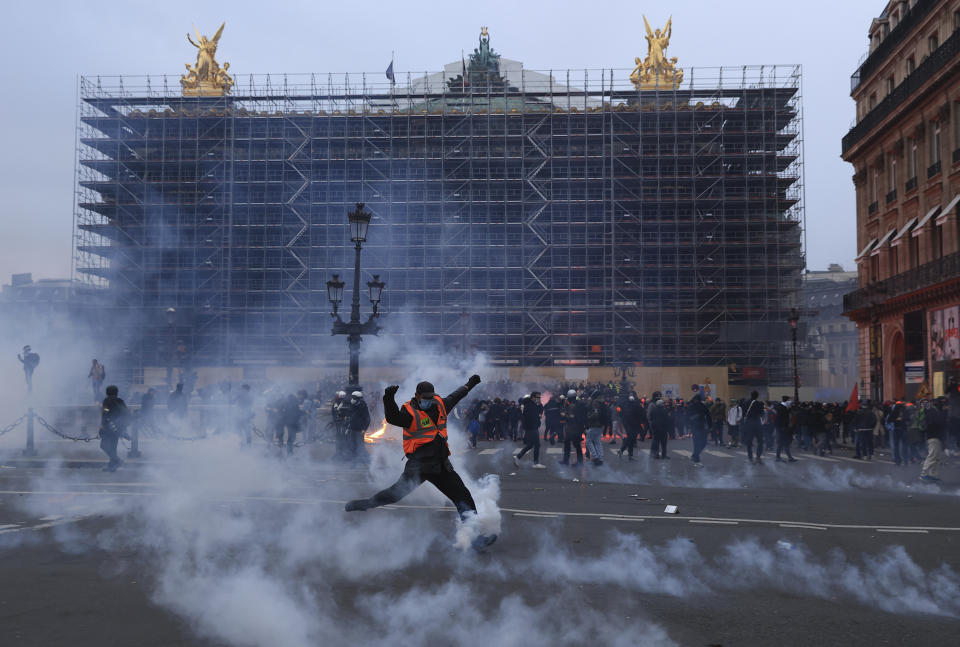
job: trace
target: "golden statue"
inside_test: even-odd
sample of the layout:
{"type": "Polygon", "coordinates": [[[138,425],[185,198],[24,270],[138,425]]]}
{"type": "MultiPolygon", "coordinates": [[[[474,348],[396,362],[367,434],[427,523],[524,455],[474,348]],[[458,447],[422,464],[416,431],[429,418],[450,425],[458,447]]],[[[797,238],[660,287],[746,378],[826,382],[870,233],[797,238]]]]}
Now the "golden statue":
{"type": "Polygon", "coordinates": [[[199,33],[194,25],[194,30],[197,37],[196,43],[187,33],[187,40],[198,49],[196,65],[185,64],[188,73],[180,78],[184,96],[222,96],[230,93],[234,81],[227,72],[229,68],[229,63],[224,63],[222,69],[215,58],[218,43],[225,26],[224,21],[211,40],[199,33]]]}
{"type": "Polygon", "coordinates": [[[631,82],[639,89],[675,89],[683,81],[683,70],[675,68],[678,60],[675,56],[668,60],[665,53],[672,35],[672,15],[668,20],[662,33],[660,29],[652,30],[645,16],[643,18],[646,30],[645,38],[648,42],[648,51],[647,56],[643,61],[638,57],[634,58],[636,66],[630,76],[631,82]]]}

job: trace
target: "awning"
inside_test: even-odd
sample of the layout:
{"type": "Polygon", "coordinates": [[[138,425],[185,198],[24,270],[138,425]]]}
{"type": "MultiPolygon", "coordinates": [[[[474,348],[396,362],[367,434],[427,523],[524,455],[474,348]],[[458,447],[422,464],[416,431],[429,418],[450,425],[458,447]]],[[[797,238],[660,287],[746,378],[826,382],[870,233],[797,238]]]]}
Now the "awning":
{"type": "Polygon", "coordinates": [[[890,242],[891,246],[896,246],[905,234],[918,222],[918,218],[914,217],[909,221],[906,224],[893,238],[890,242]]]}
{"type": "Polygon", "coordinates": [[[926,224],[937,212],[940,208],[939,204],[928,211],[926,215],[920,220],[912,232],[912,236],[918,236],[926,224]]]}
{"type": "Polygon", "coordinates": [[[873,238],[866,246],[858,255],[855,260],[856,261],[861,260],[873,247],[877,241],[877,238],[873,238]]]}
{"type": "Polygon", "coordinates": [[[885,245],[892,236],[897,232],[897,228],[895,226],[885,234],[879,241],[871,252],[871,255],[877,254],[883,249],[885,245]]]}
{"type": "Polygon", "coordinates": [[[946,219],[960,200],[960,193],[953,198],[937,217],[935,221],[937,225],[941,225],[946,219]]]}

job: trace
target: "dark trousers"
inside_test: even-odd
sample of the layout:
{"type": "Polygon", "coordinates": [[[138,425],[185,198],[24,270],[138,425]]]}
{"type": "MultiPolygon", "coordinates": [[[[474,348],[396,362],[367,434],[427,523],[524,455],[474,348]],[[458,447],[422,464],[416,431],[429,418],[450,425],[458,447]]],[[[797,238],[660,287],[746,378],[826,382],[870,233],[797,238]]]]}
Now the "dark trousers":
{"type": "Polygon", "coordinates": [[[722,445],[723,427],[724,422],[720,421],[713,421],[711,431],[711,436],[713,441],[717,446],[722,445]]]}
{"type": "Polygon", "coordinates": [[[667,441],[669,433],[667,430],[653,430],[652,434],[653,438],[650,452],[652,457],[659,458],[665,458],[667,454],[667,441]]]}
{"type": "Polygon", "coordinates": [[[872,456],[874,452],[873,433],[873,428],[857,429],[855,433],[855,456],[858,458],[872,456]]]}
{"type": "Polygon", "coordinates": [[[740,437],[740,425],[728,425],[728,432],[730,439],[730,445],[739,445],[740,437]]]}
{"type": "Polygon", "coordinates": [[[522,458],[529,450],[533,449],[533,459],[535,464],[539,464],[540,445],[541,446],[538,430],[536,428],[531,430],[525,430],[524,435],[524,447],[517,455],[518,459],[522,458]]]}
{"type": "Polygon", "coordinates": [[[438,471],[422,472],[415,461],[408,461],[403,474],[397,482],[369,498],[370,507],[377,507],[398,502],[425,481],[432,483],[438,490],[454,503],[461,518],[465,519],[468,513],[476,511],[476,506],[471,494],[458,474],[450,466],[444,466],[438,471]]]}
{"type": "Polygon", "coordinates": [[[909,445],[907,442],[907,432],[905,428],[895,426],[892,434],[891,441],[894,457],[895,464],[899,465],[908,463],[910,455],[909,445]]]}
{"type": "Polygon", "coordinates": [[[577,464],[581,463],[583,459],[583,452],[581,444],[583,433],[565,430],[563,452],[563,463],[569,463],[571,448],[575,448],[577,460],[577,464]]]}
{"type": "Polygon", "coordinates": [[[563,435],[563,427],[562,423],[554,423],[546,426],[544,437],[545,440],[549,440],[552,446],[558,440],[562,439],[563,435]]]}
{"type": "Polygon", "coordinates": [[[785,450],[788,459],[793,459],[791,451],[791,447],[793,436],[791,429],[777,429],[777,435],[776,458],[781,459],[781,452],[785,450]]]}
{"type": "Polygon", "coordinates": [[[633,457],[638,435],[639,429],[635,427],[625,427],[625,433],[620,450],[620,454],[626,452],[631,459],[633,457]]]}
{"type": "Polygon", "coordinates": [[[117,453],[117,449],[119,441],[119,436],[115,434],[109,434],[101,433],[100,447],[107,455],[109,459],[108,467],[114,467],[118,465],[122,462],[117,453]]]}
{"type": "Polygon", "coordinates": [[[698,427],[694,427],[691,429],[693,438],[693,451],[690,459],[695,463],[699,463],[701,453],[707,444],[708,432],[706,429],[698,427]]]}
{"type": "Polygon", "coordinates": [[[757,445],[756,454],[758,459],[762,456],[764,448],[764,437],[762,427],[759,423],[751,423],[747,422],[742,426],[743,436],[743,441],[747,449],[748,456],[752,461],[753,457],[753,445],[755,440],[757,445]]]}
{"type": "Polygon", "coordinates": [[[277,444],[282,447],[284,443],[284,431],[286,428],[286,444],[288,453],[292,453],[295,442],[296,436],[299,431],[299,424],[277,424],[276,434],[277,444]]]}

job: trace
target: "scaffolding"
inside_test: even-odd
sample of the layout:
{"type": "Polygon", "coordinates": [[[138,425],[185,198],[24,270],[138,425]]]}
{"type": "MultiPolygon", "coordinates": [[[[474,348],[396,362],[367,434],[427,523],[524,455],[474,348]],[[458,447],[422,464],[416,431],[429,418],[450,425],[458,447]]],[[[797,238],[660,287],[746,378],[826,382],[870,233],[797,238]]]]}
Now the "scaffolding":
{"type": "Polygon", "coordinates": [[[479,80],[460,62],[392,84],[378,74],[238,76],[231,97],[183,97],[172,77],[82,77],[80,83],[74,270],[77,279],[109,287],[125,305],[152,318],[135,343],[143,363],[159,361],[170,338],[182,339],[195,363],[239,363],[268,359],[292,363],[323,360],[331,340],[326,280],[353,265],[345,214],[359,201],[375,215],[364,251],[364,273],[385,279],[383,335],[408,336],[453,352],[486,351],[496,362],[526,365],[641,363],[648,366],[725,365],[762,368],[771,381],[790,374],[782,336],[762,332],[784,326],[801,284],[804,216],[800,66],[688,68],[681,86],[639,91],[629,81],[630,70],[533,71],[502,58],[496,80],[479,80]],[[170,306],[180,313],[172,331],[159,319],[170,306]]]}

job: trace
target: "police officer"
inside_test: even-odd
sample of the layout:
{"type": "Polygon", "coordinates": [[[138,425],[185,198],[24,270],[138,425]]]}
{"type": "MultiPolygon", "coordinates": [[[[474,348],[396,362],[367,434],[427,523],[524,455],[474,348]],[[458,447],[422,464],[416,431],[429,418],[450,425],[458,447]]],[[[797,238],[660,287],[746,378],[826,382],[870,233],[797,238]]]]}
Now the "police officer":
{"type": "Polygon", "coordinates": [[[357,390],[351,393],[350,405],[347,423],[348,432],[347,443],[351,459],[360,462],[370,462],[364,446],[363,438],[371,420],[368,406],[361,391],[357,390]]]}
{"type": "MultiPolygon", "coordinates": [[[[444,398],[437,395],[432,384],[425,381],[418,384],[413,398],[398,408],[394,398],[399,386],[388,386],[383,397],[385,416],[388,423],[403,428],[403,449],[407,459],[403,474],[396,483],[366,499],[351,500],[345,504],[345,511],[365,511],[371,508],[396,503],[425,481],[429,481],[454,503],[462,521],[476,514],[476,506],[471,494],[449,461],[446,423],[447,415],[481,380],[478,375],[472,375],[466,384],[444,398]]],[[[479,549],[492,544],[496,539],[496,535],[479,535],[473,542],[474,548],[479,549]]]]}

